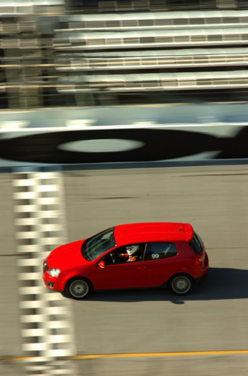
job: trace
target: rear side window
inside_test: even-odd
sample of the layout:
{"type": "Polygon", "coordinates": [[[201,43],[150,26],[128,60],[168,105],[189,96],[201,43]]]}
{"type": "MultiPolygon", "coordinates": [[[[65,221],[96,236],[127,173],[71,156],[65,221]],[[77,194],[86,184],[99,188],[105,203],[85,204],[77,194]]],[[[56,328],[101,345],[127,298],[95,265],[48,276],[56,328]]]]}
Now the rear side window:
{"type": "Polygon", "coordinates": [[[198,254],[202,252],[202,242],[200,237],[195,233],[194,233],[192,238],[190,242],[189,243],[190,246],[195,254],[198,254]]]}
{"type": "Polygon", "coordinates": [[[174,256],[177,254],[177,250],[174,244],[169,242],[154,242],[152,243],[148,243],[145,255],[145,260],[151,260],[162,259],[174,256]]]}

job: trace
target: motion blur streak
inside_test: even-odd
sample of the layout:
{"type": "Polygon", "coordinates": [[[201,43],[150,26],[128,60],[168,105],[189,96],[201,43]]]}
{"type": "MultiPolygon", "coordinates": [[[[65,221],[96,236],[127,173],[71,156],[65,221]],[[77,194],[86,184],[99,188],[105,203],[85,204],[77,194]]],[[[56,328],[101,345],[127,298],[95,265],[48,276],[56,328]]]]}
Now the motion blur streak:
{"type": "Polygon", "coordinates": [[[176,357],[185,356],[207,355],[220,355],[241,354],[248,354],[248,350],[225,350],[221,351],[202,351],[180,352],[172,352],[150,353],[142,353],[120,354],[105,354],[81,355],[70,357],[73,359],[86,359],[107,358],[123,358],[144,357],[163,357],[178,356],[176,357]]]}
{"type": "MultiPolygon", "coordinates": [[[[198,351],[178,352],[174,352],[142,353],[130,353],[108,354],[94,354],[80,355],[65,357],[60,358],[62,359],[89,359],[112,358],[119,358],[152,357],[170,357],[193,356],[198,356],[221,355],[227,355],[244,354],[248,354],[248,350],[215,350],[211,351],[198,351]]],[[[15,357],[11,358],[4,358],[0,359],[0,361],[31,361],[32,357],[15,357]]]]}
{"type": "Polygon", "coordinates": [[[63,357],[75,354],[74,347],[73,335],[70,323],[73,322],[71,315],[69,302],[58,294],[52,294],[44,289],[42,282],[42,261],[46,257],[48,249],[66,241],[63,204],[62,181],[60,173],[40,173],[33,172],[14,174],[13,186],[14,192],[16,224],[17,252],[20,256],[18,261],[19,273],[19,284],[22,337],[22,350],[27,356],[25,364],[26,375],[44,374],[48,376],[57,374],[58,370],[60,375],[76,375],[76,371],[69,360],[63,357]]]}

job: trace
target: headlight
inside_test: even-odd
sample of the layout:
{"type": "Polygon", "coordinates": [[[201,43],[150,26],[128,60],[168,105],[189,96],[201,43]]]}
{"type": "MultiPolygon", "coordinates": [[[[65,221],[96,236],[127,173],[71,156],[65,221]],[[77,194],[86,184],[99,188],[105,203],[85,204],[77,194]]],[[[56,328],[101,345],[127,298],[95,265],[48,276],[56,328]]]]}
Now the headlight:
{"type": "Polygon", "coordinates": [[[58,277],[59,273],[60,275],[60,270],[58,269],[53,269],[55,268],[51,269],[47,272],[50,276],[54,277],[58,277]]]}

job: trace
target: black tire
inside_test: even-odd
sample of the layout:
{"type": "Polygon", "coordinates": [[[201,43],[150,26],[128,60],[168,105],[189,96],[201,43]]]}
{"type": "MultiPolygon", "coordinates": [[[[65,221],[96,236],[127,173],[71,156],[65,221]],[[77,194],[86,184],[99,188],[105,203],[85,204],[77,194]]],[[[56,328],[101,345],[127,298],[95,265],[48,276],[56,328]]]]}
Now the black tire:
{"type": "Polygon", "coordinates": [[[173,276],[170,280],[169,286],[171,291],[175,294],[178,295],[185,295],[189,293],[192,288],[193,284],[192,278],[188,275],[184,274],[180,274],[173,276]]]}
{"type": "Polygon", "coordinates": [[[93,290],[92,285],[88,280],[81,277],[76,277],[70,280],[69,280],[66,286],[66,292],[69,297],[76,300],[81,300],[85,299],[91,294],[92,290],[93,290]]]}

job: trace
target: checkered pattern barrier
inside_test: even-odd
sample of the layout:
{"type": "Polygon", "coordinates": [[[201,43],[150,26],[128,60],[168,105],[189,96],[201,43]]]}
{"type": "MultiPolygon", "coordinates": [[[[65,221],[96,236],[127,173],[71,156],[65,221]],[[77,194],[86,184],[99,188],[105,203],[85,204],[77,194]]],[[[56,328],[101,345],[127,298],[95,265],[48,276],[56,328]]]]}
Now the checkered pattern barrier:
{"type": "Polygon", "coordinates": [[[70,306],[70,302],[59,293],[51,292],[44,287],[42,280],[42,263],[48,252],[60,244],[66,242],[66,232],[62,177],[58,172],[32,172],[28,173],[14,173],[13,188],[16,226],[17,251],[19,255],[18,260],[20,303],[20,315],[23,345],[22,349],[25,357],[30,357],[25,366],[28,375],[76,375],[75,365],[70,361],[63,358],[75,354],[73,335],[73,321],[70,306]]]}

